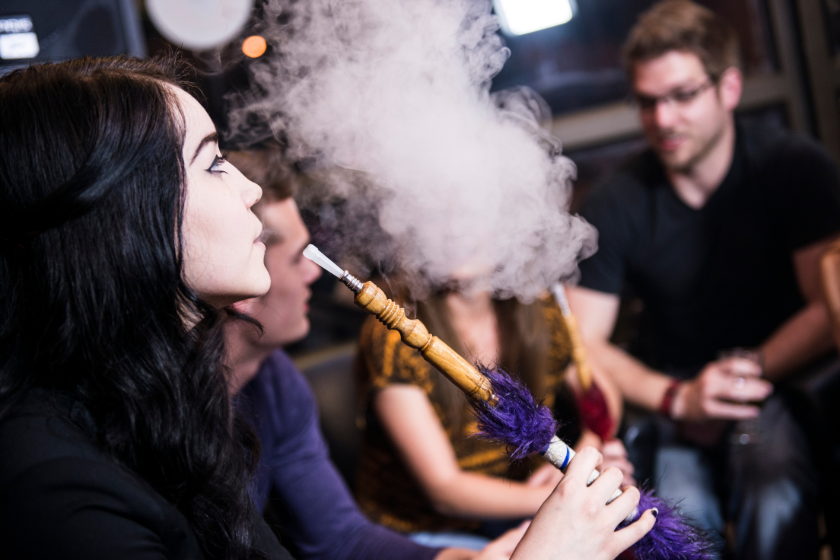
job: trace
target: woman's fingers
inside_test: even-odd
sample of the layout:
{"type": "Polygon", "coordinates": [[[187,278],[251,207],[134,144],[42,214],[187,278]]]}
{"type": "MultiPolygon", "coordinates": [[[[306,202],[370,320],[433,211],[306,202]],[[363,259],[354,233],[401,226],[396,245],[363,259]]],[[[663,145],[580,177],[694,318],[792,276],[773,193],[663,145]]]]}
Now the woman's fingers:
{"type": "Polygon", "coordinates": [[[588,480],[591,473],[602,462],[603,458],[600,452],[594,448],[590,447],[583,447],[576,455],[569,465],[566,472],[566,478],[570,478],[577,484],[580,480],[585,485],[588,480]]]}
{"type": "Polygon", "coordinates": [[[607,510],[609,511],[616,526],[626,519],[638,505],[640,500],[640,492],[638,488],[631,486],[626,486],[621,488],[622,494],[607,506],[607,510]]]}
{"type": "Polygon", "coordinates": [[[627,488],[624,495],[608,506],[606,502],[617,488],[623,476],[618,469],[608,468],[590,487],[586,485],[590,475],[601,460],[601,454],[593,448],[583,448],[572,460],[563,480],[536,515],[530,528],[513,554],[513,560],[562,559],[611,560],[643,536],[653,525],[653,515],[648,512],[637,521],[621,531],[614,530],[638,503],[640,493],[634,488],[627,488]]]}
{"type": "Polygon", "coordinates": [[[655,525],[656,518],[652,510],[646,510],[640,517],[640,518],[631,524],[615,532],[615,538],[612,543],[617,548],[613,551],[616,556],[636,543],[650,531],[655,525]]]}
{"type": "Polygon", "coordinates": [[[619,468],[611,467],[602,472],[601,474],[590,486],[593,493],[593,497],[601,503],[606,504],[620,486],[624,478],[624,475],[619,468]]]}

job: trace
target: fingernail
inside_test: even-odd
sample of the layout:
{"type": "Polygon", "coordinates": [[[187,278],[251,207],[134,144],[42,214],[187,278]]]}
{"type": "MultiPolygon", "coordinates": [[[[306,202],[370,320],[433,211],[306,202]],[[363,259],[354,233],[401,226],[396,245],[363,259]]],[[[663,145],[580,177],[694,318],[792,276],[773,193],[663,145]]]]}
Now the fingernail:
{"type": "Polygon", "coordinates": [[[652,508],[651,512],[655,518],[658,517],[659,510],[657,509],[659,508],[652,508]]]}

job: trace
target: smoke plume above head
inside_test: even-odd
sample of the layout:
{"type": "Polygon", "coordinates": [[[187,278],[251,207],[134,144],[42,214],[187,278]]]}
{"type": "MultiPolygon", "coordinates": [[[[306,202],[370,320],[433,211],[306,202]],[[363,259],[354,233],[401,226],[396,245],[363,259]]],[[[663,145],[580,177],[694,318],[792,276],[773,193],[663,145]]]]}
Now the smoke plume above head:
{"type": "MultiPolygon", "coordinates": [[[[342,181],[333,184],[334,194],[351,200],[357,195],[374,204],[380,227],[391,237],[386,249],[396,254],[381,255],[382,247],[366,247],[369,256],[394,259],[417,291],[458,278],[483,278],[483,285],[506,297],[535,298],[556,280],[575,276],[578,259],[594,252],[596,234],[590,225],[566,211],[575,169],[571,161],[560,155],[559,143],[539,126],[551,114],[543,100],[526,88],[490,95],[488,86],[509,55],[496,32],[499,26],[487,0],[267,0],[261,32],[274,51],[251,66],[252,81],[260,94],[230,115],[231,130],[245,135],[255,121],[267,122],[273,134],[284,137],[294,158],[316,157],[329,164],[359,171],[365,181],[342,181]]],[[[351,245],[366,236],[364,231],[344,231],[344,239],[351,245]]]]}

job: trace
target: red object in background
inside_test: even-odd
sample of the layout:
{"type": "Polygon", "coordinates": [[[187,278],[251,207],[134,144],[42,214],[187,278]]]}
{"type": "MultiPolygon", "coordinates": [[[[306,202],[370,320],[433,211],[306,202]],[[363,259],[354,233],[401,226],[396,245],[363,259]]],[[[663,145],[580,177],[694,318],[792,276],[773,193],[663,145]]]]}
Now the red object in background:
{"type": "Polygon", "coordinates": [[[602,441],[607,441],[612,438],[611,432],[613,427],[613,421],[610,416],[607,404],[604,395],[597,385],[593,382],[588,390],[577,397],[577,401],[583,426],[589,429],[601,438],[602,441]]]}

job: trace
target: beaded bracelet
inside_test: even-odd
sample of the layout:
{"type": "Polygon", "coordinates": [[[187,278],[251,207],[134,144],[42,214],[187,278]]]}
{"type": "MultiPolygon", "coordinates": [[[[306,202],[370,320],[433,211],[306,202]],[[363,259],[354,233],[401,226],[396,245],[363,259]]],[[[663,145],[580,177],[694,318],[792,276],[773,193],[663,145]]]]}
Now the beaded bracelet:
{"type": "Polygon", "coordinates": [[[671,410],[674,398],[678,389],[682,383],[682,380],[677,379],[673,379],[670,383],[663,396],[659,406],[659,413],[666,417],[671,418],[671,410]]]}

